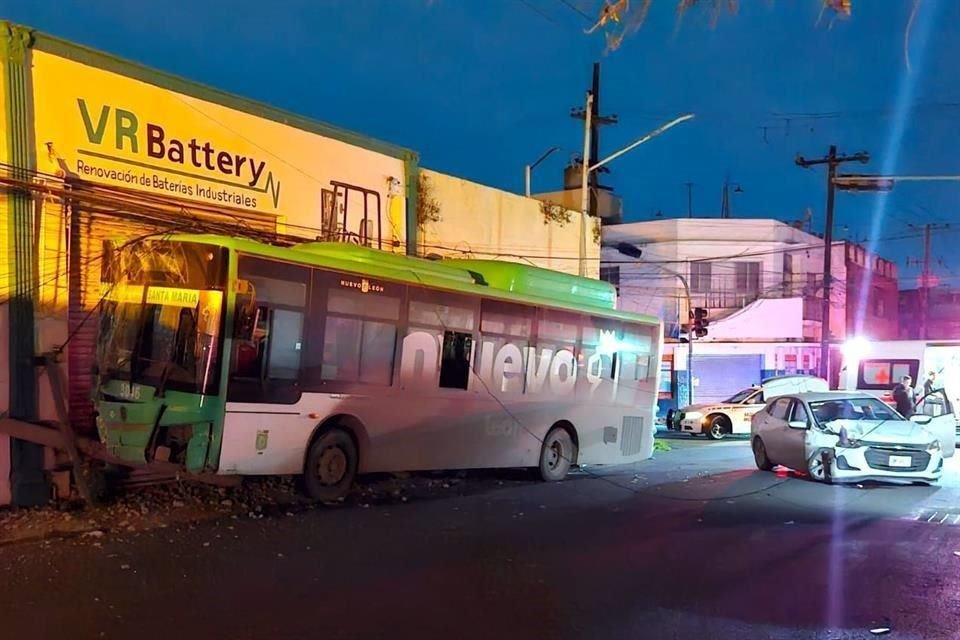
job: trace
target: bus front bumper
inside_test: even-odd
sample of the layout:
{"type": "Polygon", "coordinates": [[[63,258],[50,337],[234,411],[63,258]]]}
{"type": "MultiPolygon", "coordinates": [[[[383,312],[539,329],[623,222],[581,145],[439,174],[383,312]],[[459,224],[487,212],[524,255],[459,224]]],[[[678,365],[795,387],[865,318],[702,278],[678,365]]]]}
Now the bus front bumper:
{"type": "Polygon", "coordinates": [[[134,424],[123,422],[106,421],[98,417],[97,426],[99,438],[108,453],[120,459],[136,464],[146,464],[146,453],[154,428],[152,424],[134,424]]]}

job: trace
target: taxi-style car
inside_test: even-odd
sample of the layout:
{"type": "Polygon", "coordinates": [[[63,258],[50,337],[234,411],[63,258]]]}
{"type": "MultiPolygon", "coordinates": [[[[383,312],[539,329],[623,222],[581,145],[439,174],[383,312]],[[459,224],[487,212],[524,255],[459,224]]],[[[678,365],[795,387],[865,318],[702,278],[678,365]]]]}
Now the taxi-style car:
{"type": "Polygon", "coordinates": [[[762,409],[767,401],[784,394],[808,391],[827,390],[828,386],[826,381],[818,377],[807,375],[787,375],[768,378],[760,385],[741,390],[726,400],[719,402],[688,405],[676,411],[671,409],[666,415],[666,425],[669,430],[690,434],[706,434],[710,439],[720,440],[729,435],[750,434],[752,416],[762,409]]]}

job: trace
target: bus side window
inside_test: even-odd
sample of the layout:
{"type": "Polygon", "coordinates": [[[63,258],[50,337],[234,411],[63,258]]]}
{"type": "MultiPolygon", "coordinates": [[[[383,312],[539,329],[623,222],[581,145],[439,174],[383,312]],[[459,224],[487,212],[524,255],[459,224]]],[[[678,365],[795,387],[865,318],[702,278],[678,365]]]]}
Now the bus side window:
{"type": "Polygon", "coordinates": [[[308,383],[313,384],[370,384],[388,386],[392,385],[402,294],[402,289],[368,281],[365,289],[352,286],[355,282],[353,275],[330,280],[326,295],[325,319],[323,323],[323,348],[308,364],[308,383]]]}
{"type": "Polygon", "coordinates": [[[295,380],[299,377],[303,339],[303,312],[284,309],[275,309],[271,315],[269,333],[272,338],[269,344],[269,352],[267,361],[266,378],[274,380],[295,380]]]}
{"type": "MultiPolygon", "coordinates": [[[[497,394],[519,394],[525,392],[528,348],[532,337],[534,320],[536,319],[536,309],[529,306],[484,299],[481,304],[481,337],[484,352],[491,354],[490,362],[491,388],[497,394]]],[[[484,358],[481,358],[480,369],[484,370],[484,358]]]]}
{"type": "Polygon", "coordinates": [[[403,353],[404,362],[402,384],[406,387],[418,387],[425,390],[432,388],[443,388],[469,390],[472,360],[474,356],[474,338],[480,301],[461,296],[411,287],[406,317],[406,340],[415,347],[403,353]]]}
{"type": "Polygon", "coordinates": [[[256,308],[251,319],[252,331],[236,339],[228,399],[241,402],[295,402],[299,394],[298,388],[304,350],[304,324],[309,274],[307,269],[280,262],[240,256],[238,275],[252,284],[255,291],[256,308]]]}
{"type": "Polygon", "coordinates": [[[439,387],[444,388],[456,388],[466,390],[468,387],[473,338],[471,334],[447,330],[444,334],[440,368],[439,387]]]}

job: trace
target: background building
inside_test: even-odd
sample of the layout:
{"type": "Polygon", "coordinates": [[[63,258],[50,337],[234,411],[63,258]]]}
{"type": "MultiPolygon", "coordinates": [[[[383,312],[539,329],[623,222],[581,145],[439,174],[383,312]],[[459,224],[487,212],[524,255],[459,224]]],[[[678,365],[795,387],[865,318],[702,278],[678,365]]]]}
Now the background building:
{"type": "Polygon", "coordinates": [[[899,292],[899,337],[905,339],[919,339],[952,340],[960,339],[960,290],[944,286],[928,288],[925,298],[924,289],[908,289],[899,292]],[[925,314],[924,309],[925,303],[927,307],[925,314]]]}
{"type": "MultiPolygon", "coordinates": [[[[660,316],[664,320],[667,339],[684,338],[689,310],[683,279],[689,286],[690,306],[707,308],[709,315],[709,334],[695,343],[693,365],[694,400],[716,400],[766,376],[784,372],[814,372],[818,371],[823,301],[823,239],[774,219],[702,219],[680,218],[604,226],[600,277],[617,286],[621,309],[660,316]],[[643,252],[638,259],[623,254],[622,242],[637,247],[643,252]],[[795,343],[795,351],[772,352],[766,345],[795,343]]],[[[872,339],[896,339],[898,330],[896,267],[892,262],[872,255],[854,243],[839,241],[833,243],[830,332],[830,341],[839,342],[868,330],[872,339]]],[[[677,354],[670,366],[670,388],[660,389],[663,399],[682,404],[689,399],[686,345],[672,350],[677,354]]],[[[839,358],[831,358],[831,367],[839,367],[839,358]]]]}

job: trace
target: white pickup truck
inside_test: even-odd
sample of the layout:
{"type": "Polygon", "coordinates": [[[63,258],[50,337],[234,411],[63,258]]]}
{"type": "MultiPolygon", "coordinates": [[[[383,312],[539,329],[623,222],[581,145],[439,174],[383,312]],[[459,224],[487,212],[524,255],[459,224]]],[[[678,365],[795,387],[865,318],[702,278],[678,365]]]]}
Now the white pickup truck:
{"type": "Polygon", "coordinates": [[[820,378],[808,375],[786,375],[765,379],[760,386],[751,387],[740,391],[724,401],[689,405],[676,410],[669,410],[666,417],[667,428],[671,430],[695,435],[703,433],[713,440],[720,440],[728,435],[737,434],[749,435],[751,431],[751,417],[763,408],[768,400],[781,395],[829,390],[828,383],[820,378]]]}

